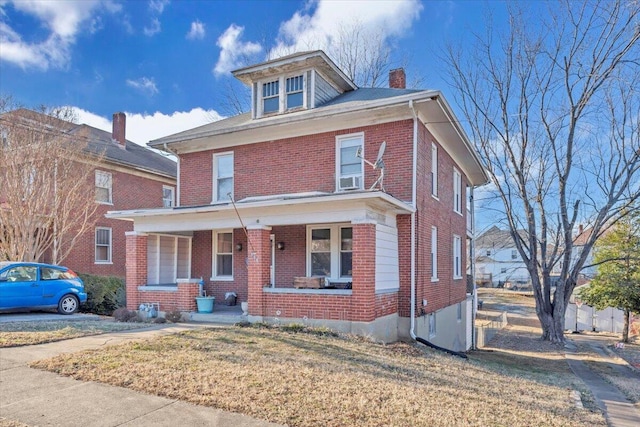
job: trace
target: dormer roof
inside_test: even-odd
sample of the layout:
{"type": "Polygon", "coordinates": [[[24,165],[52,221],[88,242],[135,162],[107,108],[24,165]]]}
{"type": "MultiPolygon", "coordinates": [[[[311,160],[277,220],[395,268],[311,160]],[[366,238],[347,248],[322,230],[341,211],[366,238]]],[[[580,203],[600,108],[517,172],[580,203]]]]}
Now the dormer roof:
{"type": "Polygon", "coordinates": [[[334,87],[338,88],[341,92],[345,92],[357,89],[357,87],[322,50],[316,50],[296,53],[250,66],[239,69],[232,72],[233,75],[245,84],[250,85],[254,82],[275,76],[292,73],[309,69],[314,69],[324,75],[334,87]]]}

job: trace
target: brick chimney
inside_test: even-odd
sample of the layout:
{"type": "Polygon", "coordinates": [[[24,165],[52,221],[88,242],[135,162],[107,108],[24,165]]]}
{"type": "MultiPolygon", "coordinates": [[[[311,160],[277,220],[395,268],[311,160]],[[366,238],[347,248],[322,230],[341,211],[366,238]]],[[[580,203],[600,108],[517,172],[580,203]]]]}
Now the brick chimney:
{"type": "Polygon", "coordinates": [[[389,88],[402,89],[406,89],[406,77],[405,72],[403,68],[397,68],[389,72],[389,88]]]}
{"type": "Polygon", "coordinates": [[[116,141],[123,149],[126,147],[126,138],[125,134],[126,128],[126,117],[125,113],[121,112],[113,113],[112,132],[112,139],[116,141]]]}

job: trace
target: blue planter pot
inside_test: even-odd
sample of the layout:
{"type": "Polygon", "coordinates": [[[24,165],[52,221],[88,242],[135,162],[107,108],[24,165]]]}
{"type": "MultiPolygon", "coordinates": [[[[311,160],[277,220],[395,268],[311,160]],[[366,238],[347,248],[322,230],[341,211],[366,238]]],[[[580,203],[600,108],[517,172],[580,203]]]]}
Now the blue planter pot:
{"type": "Polygon", "coordinates": [[[215,297],[209,296],[207,297],[196,297],[196,300],[198,313],[212,313],[215,300],[215,297]]]}

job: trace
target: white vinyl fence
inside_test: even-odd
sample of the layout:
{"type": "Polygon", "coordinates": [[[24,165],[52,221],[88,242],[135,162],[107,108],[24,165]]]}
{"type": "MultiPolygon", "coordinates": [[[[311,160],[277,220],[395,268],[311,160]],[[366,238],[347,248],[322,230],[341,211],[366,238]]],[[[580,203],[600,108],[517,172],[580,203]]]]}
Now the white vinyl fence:
{"type": "Polygon", "coordinates": [[[576,304],[571,302],[567,308],[565,319],[565,330],[592,331],[618,333],[622,333],[624,317],[623,311],[615,308],[608,308],[603,310],[597,311],[593,307],[583,304],[577,309],[577,325],[576,322],[576,304]]]}

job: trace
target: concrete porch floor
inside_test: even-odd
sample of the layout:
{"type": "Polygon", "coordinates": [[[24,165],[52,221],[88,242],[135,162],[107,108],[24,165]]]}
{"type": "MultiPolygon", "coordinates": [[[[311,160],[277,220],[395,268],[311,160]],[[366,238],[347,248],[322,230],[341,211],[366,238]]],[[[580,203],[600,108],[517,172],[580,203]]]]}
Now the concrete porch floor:
{"type": "Polygon", "coordinates": [[[233,324],[247,320],[247,317],[242,315],[242,310],[239,302],[236,306],[229,306],[222,304],[214,304],[213,311],[212,313],[198,313],[197,311],[188,313],[189,319],[190,321],[206,323],[229,324],[233,324]]]}

